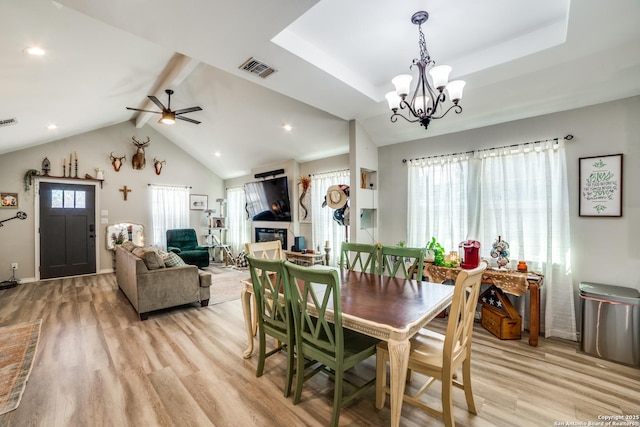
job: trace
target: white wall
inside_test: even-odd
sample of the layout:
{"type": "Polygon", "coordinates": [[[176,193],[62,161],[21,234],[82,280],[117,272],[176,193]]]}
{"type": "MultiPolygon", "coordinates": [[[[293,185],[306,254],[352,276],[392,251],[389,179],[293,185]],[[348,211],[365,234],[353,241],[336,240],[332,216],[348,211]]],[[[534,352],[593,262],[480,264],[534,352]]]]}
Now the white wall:
{"type": "MultiPolygon", "coordinates": [[[[105,179],[102,189],[97,188],[98,217],[102,210],[108,210],[108,223],[125,222],[141,223],[150,231],[151,213],[148,207],[148,184],[165,184],[191,186],[191,193],[208,195],[209,207],[217,207],[215,200],[224,196],[223,180],[149,126],[137,129],[129,121],[119,124],[0,156],[0,191],[19,194],[19,209],[4,209],[0,211],[0,220],[13,216],[18,210],[26,212],[29,217],[25,220],[16,219],[5,223],[0,229],[0,236],[4,242],[14,243],[0,245],[0,280],[11,276],[11,262],[18,262],[20,267],[16,275],[18,279],[27,281],[35,278],[35,240],[39,238],[35,230],[34,194],[33,185],[29,191],[24,191],[23,176],[29,169],[41,170],[41,164],[45,157],[51,161],[51,176],[61,176],[63,159],[73,152],[78,152],[78,177],[84,177],[86,173],[95,177],[97,167],[104,169],[105,179]],[[131,159],[136,150],[131,140],[134,135],[138,141],[145,141],[147,136],[152,140],[146,150],[146,167],[142,170],[132,170],[131,159]],[[119,156],[126,154],[127,160],[118,173],[113,170],[109,157],[110,151],[119,156]],[[156,175],[153,165],[153,157],[166,161],[160,176],[156,175]],[[119,189],[125,185],[132,190],[125,202],[119,189]]],[[[105,248],[105,225],[98,220],[97,226],[96,245],[99,249],[97,263],[98,272],[112,270],[111,252],[105,248]]],[[[207,226],[204,211],[190,211],[190,226],[197,229],[207,226]]]]}
{"type": "MultiPolygon", "coordinates": [[[[586,281],[640,288],[640,252],[637,247],[640,240],[640,192],[637,187],[640,177],[640,96],[622,100],[458,133],[388,146],[380,147],[378,156],[379,208],[379,224],[380,240],[385,243],[406,240],[407,218],[407,171],[402,159],[460,152],[481,148],[486,148],[574,135],[574,139],[566,143],[570,200],[570,220],[573,276],[575,287],[582,281],[586,281]],[[578,217],[578,158],[584,157],[623,153],[623,216],[619,218],[578,217]]],[[[436,120],[431,126],[439,125],[436,120]]]]}

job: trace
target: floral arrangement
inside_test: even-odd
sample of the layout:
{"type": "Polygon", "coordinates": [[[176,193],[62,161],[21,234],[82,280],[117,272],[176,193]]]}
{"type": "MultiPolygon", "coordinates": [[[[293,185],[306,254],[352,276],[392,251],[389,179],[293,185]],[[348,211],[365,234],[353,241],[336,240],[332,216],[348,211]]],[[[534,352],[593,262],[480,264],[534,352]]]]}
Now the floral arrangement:
{"type": "Polygon", "coordinates": [[[304,214],[303,219],[306,219],[308,215],[308,211],[307,207],[303,205],[303,200],[305,197],[307,192],[311,186],[311,180],[310,176],[306,175],[308,176],[301,176],[298,180],[299,185],[302,187],[302,191],[299,198],[299,203],[303,210],[304,210],[304,214]]]}
{"type": "Polygon", "coordinates": [[[120,230],[118,234],[116,236],[116,232],[112,233],[111,237],[115,244],[122,244],[125,240],[124,230],[120,230]]]}

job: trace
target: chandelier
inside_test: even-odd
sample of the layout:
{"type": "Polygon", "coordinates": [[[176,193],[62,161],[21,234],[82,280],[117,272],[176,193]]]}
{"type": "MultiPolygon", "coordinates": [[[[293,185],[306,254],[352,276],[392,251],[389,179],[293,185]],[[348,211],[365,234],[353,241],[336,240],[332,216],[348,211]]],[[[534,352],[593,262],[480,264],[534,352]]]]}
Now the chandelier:
{"type": "Polygon", "coordinates": [[[447,65],[435,66],[435,62],[429,55],[421,25],[428,20],[429,14],[425,11],[417,11],[411,18],[412,23],[418,25],[419,37],[420,59],[414,59],[410,69],[417,65],[419,74],[417,87],[411,98],[407,100],[410,90],[412,76],[408,74],[403,74],[391,79],[395,87],[395,91],[388,92],[385,96],[393,113],[390,119],[394,124],[400,116],[411,123],[419,122],[426,130],[432,119],[440,119],[453,109],[458,114],[462,112],[462,107],[458,105],[466,82],[461,80],[447,82],[452,68],[447,65]],[[445,88],[452,103],[446,110],[443,105],[446,101],[445,88]],[[431,83],[426,74],[427,68],[431,78],[431,83]],[[407,115],[402,114],[401,110],[407,110],[407,115]]]}

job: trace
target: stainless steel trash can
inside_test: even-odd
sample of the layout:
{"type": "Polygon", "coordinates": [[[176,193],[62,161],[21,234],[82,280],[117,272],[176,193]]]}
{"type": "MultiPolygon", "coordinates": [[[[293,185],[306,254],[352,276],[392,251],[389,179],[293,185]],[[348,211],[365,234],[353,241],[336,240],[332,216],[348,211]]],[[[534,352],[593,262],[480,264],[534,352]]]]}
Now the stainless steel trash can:
{"type": "Polygon", "coordinates": [[[636,289],[624,287],[585,282],[579,284],[580,297],[582,302],[582,351],[600,358],[635,366],[640,366],[640,292],[636,289]]]}

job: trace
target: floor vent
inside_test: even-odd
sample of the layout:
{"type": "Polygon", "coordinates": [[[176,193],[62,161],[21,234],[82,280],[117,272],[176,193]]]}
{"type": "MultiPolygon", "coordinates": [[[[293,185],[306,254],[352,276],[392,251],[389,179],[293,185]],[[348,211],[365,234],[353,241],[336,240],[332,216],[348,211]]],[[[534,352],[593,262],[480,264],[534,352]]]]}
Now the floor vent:
{"type": "Polygon", "coordinates": [[[262,78],[265,78],[278,71],[261,61],[252,57],[251,57],[238,67],[238,68],[257,75],[262,78]]]}
{"type": "Polygon", "coordinates": [[[14,118],[10,118],[12,119],[1,119],[0,122],[0,127],[3,127],[17,124],[17,120],[14,118]]]}

